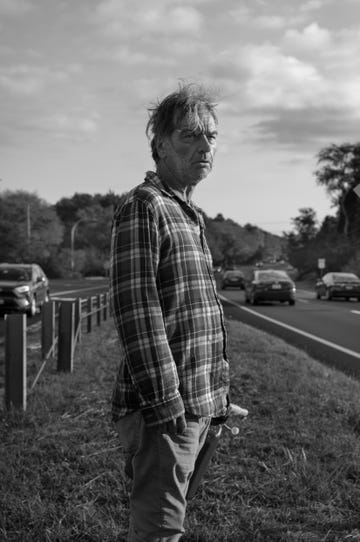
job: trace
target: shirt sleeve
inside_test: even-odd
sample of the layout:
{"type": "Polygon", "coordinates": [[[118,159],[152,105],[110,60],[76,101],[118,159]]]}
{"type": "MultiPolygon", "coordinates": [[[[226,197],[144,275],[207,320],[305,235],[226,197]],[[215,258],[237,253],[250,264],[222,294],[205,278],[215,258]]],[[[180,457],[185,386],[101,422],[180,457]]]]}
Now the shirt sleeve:
{"type": "Polygon", "coordinates": [[[160,241],[158,223],[151,205],[146,201],[135,199],[124,205],[115,216],[112,230],[110,274],[110,289],[113,314],[125,356],[125,362],[138,395],[143,416],[147,425],[156,425],[177,417],[184,413],[184,406],[179,391],[179,380],[176,367],[168,341],[162,315],[162,310],[158,294],[156,280],[160,251],[160,241]]]}

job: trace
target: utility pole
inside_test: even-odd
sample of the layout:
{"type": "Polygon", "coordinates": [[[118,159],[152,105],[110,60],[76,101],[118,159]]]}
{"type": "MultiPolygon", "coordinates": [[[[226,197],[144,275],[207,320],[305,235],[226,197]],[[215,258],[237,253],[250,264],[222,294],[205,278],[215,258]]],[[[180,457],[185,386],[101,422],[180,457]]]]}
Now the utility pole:
{"type": "Polygon", "coordinates": [[[27,242],[30,243],[31,237],[31,218],[30,214],[31,212],[30,208],[30,204],[27,204],[26,216],[27,232],[27,242]]]}

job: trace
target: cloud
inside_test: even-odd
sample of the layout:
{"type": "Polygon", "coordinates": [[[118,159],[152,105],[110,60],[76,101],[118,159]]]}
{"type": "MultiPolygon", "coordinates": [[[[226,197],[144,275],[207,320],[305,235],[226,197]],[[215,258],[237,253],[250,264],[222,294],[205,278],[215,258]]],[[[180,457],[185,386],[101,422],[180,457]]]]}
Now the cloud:
{"type": "Polygon", "coordinates": [[[267,108],[271,110],[276,108],[287,109],[294,109],[317,103],[324,98],[327,88],[326,82],[314,66],[293,56],[283,55],[279,47],[269,44],[261,45],[248,45],[240,49],[227,51],[218,56],[213,65],[215,74],[223,78],[226,87],[230,87],[230,94],[238,88],[242,109],[259,109],[267,108]]]}
{"type": "Polygon", "coordinates": [[[120,3],[116,0],[102,0],[98,5],[93,19],[102,29],[105,34],[112,38],[120,40],[131,36],[149,34],[162,36],[189,35],[197,34],[201,31],[203,24],[203,19],[201,14],[197,9],[192,6],[187,5],[177,6],[164,0],[160,1],[155,5],[134,0],[130,2],[125,1],[120,3]]]}
{"type": "Polygon", "coordinates": [[[294,29],[290,29],[286,31],[283,42],[286,47],[293,51],[310,51],[328,49],[331,44],[331,33],[326,29],[321,27],[316,23],[311,23],[301,31],[294,29]]]}
{"type": "Polygon", "coordinates": [[[228,18],[234,22],[238,24],[247,24],[252,18],[252,13],[250,9],[246,6],[244,5],[240,5],[242,6],[238,6],[234,9],[229,10],[228,14],[228,18]]]}
{"type": "Polygon", "coordinates": [[[79,141],[86,140],[93,137],[98,130],[99,124],[99,115],[95,112],[87,116],[75,112],[73,113],[57,113],[47,117],[39,123],[40,129],[50,133],[57,138],[64,139],[73,139],[79,141]]]}
{"type": "Polygon", "coordinates": [[[45,113],[40,105],[34,104],[32,107],[28,105],[21,107],[20,111],[5,111],[2,117],[0,125],[0,139],[4,144],[18,148],[19,144],[32,145],[36,142],[37,146],[40,140],[46,144],[57,141],[65,141],[73,143],[91,142],[95,140],[100,127],[101,116],[96,110],[88,111],[84,109],[76,109],[45,113]]]}
{"type": "Polygon", "coordinates": [[[319,10],[331,2],[333,0],[307,0],[307,1],[298,5],[298,9],[303,12],[311,12],[319,10]]]}
{"type": "Polygon", "coordinates": [[[67,73],[60,70],[52,70],[46,67],[40,66],[23,65],[21,64],[8,67],[0,68],[0,90],[1,88],[11,94],[20,95],[33,95],[43,91],[48,84],[62,82],[67,79],[67,73]]]}
{"type": "Polygon", "coordinates": [[[358,121],[349,114],[347,115],[341,110],[326,108],[321,109],[314,107],[295,111],[278,111],[276,116],[262,119],[253,125],[253,137],[273,141],[283,146],[295,149],[304,148],[316,152],[322,147],[330,143],[339,143],[345,140],[356,140],[358,132],[358,121]]]}
{"type": "Polygon", "coordinates": [[[286,26],[287,22],[285,18],[283,16],[269,15],[264,15],[257,17],[255,21],[254,20],[254,25],[260,27],[258,28],[277,29],[282,28],[286,26]]]}
{"type": "Polygon", "coordinates": [[[333,141],[358,139],[358,128],[360,120],[360,60],[355,52],[359,50],[360,32],[356,30],[330,34],[316,24],[306,26],[302,31],[290,34],[291,39],[296,40],[296,54],[293,40],[293,54],[289,54],[290,46],[288,41],[284,40],[278,45],[264,43],[260,45],[248,44],[243,47],[230,48],[216,56],[212,65],[213,75],[220,80],[225,98],[221,110],[228,117],[238,118],[245,131],[239,138],[261,142],[268,141],[285,146],[313,149],[333,141]]]}
{"type": "Polygon", "coordinates": [[[105,55],[114,61],[121,63],[123,66],[125,65],[133,67],[139,65],[175,66],[176,62],[174,55],[168,55],[168,56],[146,52],[137,50],[135,45],[132,49],[126,45],[114,48],[109,54],[105,55]]]}
{"type": "Polygon", "coordinates": [[[31,11],[33,8],[32,4],[26,0],[0,0],[0,15],[5,16],[14,17],[21,16],[29,11],[31,11]]]}
{"type": "Polygon", "coordinates": [[[283,16],[270,14],[268,15],[266,14],[260,15],[252,11],[246,6],[239,6],[234,9],[230,10],[228,14],[228,18],[237,24],[245,25],[249,26],[250,25],[258,28],[273,29],[283,28],[286,24],[286,20],[283,16]]]}

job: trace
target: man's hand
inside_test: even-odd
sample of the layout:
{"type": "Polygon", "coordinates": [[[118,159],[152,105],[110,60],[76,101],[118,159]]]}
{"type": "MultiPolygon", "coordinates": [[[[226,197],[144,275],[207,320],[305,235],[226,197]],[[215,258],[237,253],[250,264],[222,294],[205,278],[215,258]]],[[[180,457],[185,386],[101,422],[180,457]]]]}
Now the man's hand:
{"type": "Polygon", "coordinates": [[[177,418],[176,419],[165,422],[157,426],[157,428],[158,432],[162,433],[166,433],[174,435],[177,434],[184,434],[185,431],[187,426],[185,415],[182,415],[177,418]]]}

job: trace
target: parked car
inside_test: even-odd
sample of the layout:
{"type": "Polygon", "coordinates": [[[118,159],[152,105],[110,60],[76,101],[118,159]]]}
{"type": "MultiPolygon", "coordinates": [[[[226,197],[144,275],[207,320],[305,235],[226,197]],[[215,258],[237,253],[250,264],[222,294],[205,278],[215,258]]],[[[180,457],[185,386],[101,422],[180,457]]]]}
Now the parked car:
{"type": "Polygon", "coordinates": [[[330,300],[336,297],[348,299],[355,297],[360,301],[360,279],[356,274],[344,272],[329,272],[316,282],[315,291],[317,299],[321,299],[324,295],[327,300],[330,300]]]}
{"type": "Polygon", "coordinates": [[[48,279],[39,265],[35,264],[16,264],[0,263],[0,310],[2,313],[19,312],[24,312],[33,317],[42,306],[44,302],[49,300],[50,292],[48,279]]]}
{"type": "Polygon", "coordinates": [[[245,301],[254,305],[259,302],[272,301],[288,302],[291,306],[295,304],[296,296],[296,288],[295,284],[286,271],[270,269],[255,269],[252,273],[249,280],[245,282],[245,301]]]}
{"type": "Polygon", "coordinates": [[[221,281],[221,287],[222,289],[226,289],[228,287],[238,287],[242,289],[244,289],[244,285],[245,281],[244,275],[242,271],[237,269],[230,269],[232,270],[227,270],[223,273],[221,281]]]}

